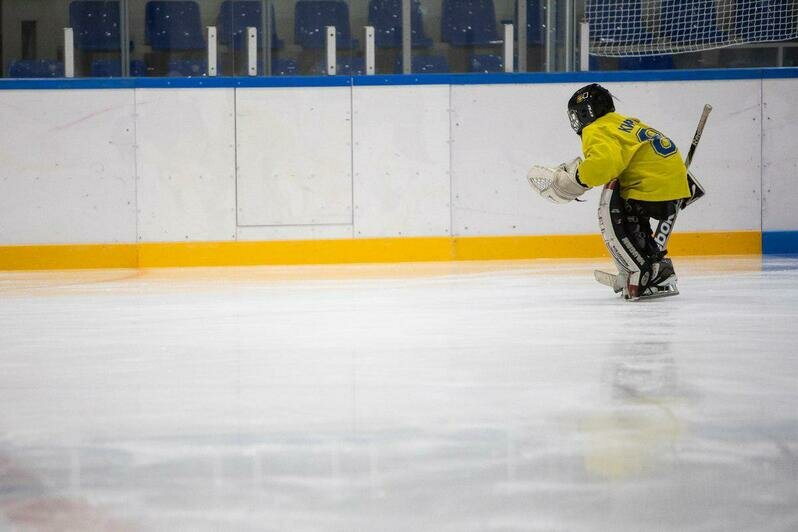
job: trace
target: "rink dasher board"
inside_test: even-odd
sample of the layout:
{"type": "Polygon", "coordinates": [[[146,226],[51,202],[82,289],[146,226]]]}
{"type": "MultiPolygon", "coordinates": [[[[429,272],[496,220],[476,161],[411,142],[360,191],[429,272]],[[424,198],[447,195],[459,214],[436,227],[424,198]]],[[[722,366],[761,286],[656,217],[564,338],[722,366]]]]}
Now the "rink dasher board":
{"type": "Polygon", "coordinates": [[[578,247],[575,236],[597,232],[593,205],[550,206],[531,196],[522,176],[531,162],[554,163],[570,158],[579,148],[556,103],[585,80],[600,80],[624,95],[624,106],[647,109],[651,119],[684,147],[694,126],[693,108],[712,98],[716,109],[695,164],[710,190],[707,199],[681,219],[676,234],[727,234],[719,248],[705,237],[695,253],[768,253],[776,234],[779,252],[789,252],[798,221],[789,202],[792,160],[784,131],[798,123],[788,97],[797,69],[750,69],[746,70],[556,74],[336,77],[317,78],[78,80],[4,80],[0,98],[16,100],[18,113],[4,118],[17,126],[3,148],[2,173],[17,179],[1,181],[0,241],[6,266],[40,261],[20,259],[30,250],[57,266],[80,256],[76,268],[97,261],[103,266],[119,249],[122,263],[146,264],[156,254],[158,263],[214,263],[213,250],[222,245],[241,244],[230,256],[244,262],[347,262],[407,260],[459,260],[453,241],[480,243],[479,258],[561,256],[567,248],[573,257],[593,252],[578,247]],[[341,124],[319,135],[344,139],[343,144],[315,157],[326,163],[291,176],[291,161],[307,156],[300,143],[289,144],[254,166],[247,157],[276,130],[302,136],[301,123],[316,122],[341,124]],[[308,111],[296,118],[273,113],[263,129],[246,130],[249,111],[235,102],[248,92],[267,102],[273,89],[284,92],[288,104],[304,101],[308,111]],[[251,194],[241,179],[248,167],[279,185],[251,194]],[[333,93],[340,90],[342,106],[331,112],[314,109],[314,96],[322,101],[333,93]],[[281,249],[311,249],[314,241],[327,241],[323,251],[297,258],[281,249]],[[281,213],[270,196],[275,191],[286,193],[292,207],[281,213]],[[24,108],[49,104],[49,111],[33,119],[24,108]],[[390,121],[374,114],[396,101],[390,121]],[[87,155],[79,147],[88,138],[93,148],[87,155]],[[36,153],[23,149],[34,142],[43,149],[36,153]],[[385,241],[369,252],[371,244],[348,241],[385,241]],[[266,258],[251,249],[271,249],[266,258]],[[420,104],[424,112],[403,112],[420,104]],[[142,252],[151,243],[157,254],[142,252]],[[340,198],[339,207],[324,198],[340,198]],[[424,238],[436,244],[418,247],[424,238]]]}

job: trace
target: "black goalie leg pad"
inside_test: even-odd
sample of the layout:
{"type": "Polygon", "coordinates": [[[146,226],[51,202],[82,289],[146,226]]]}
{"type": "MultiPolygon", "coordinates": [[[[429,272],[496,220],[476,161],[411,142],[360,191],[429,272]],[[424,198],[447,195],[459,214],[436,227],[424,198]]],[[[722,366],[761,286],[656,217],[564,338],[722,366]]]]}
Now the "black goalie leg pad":
{"type": "Polygon", "coordinates": [[[618,180],[606,184],[601,196],[598,215],[600,227],[605,244],[613,257],[619,270],[619,276],[624,282],[624,297],[628,299],[636,299],[645,294],[650,284],[668,279],[675,279],[671,262],[664,258],[666,251],[659,246],[651,230],[649,213],[646,202],[626,201],[620,195],[618,180]]]}

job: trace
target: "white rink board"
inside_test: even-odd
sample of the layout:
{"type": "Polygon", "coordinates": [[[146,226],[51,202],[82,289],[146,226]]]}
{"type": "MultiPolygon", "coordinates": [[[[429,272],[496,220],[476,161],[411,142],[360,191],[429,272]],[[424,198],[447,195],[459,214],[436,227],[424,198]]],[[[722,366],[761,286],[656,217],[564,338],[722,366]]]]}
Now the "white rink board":
{"type": "Polygon", "coordinates": [[[0,185],[0,244],[62,244],[79,242],[112,243],[135,242],[136,229],[133,97],[133,90],[10,90],[0,92],[0,185]]]}
{"type": "MultiPolygon", "coordinates": [[[[594,190],[586,194],[587,204],[554,205],[540,200],[525,181],[526,170],[533,164],[555,165],[581,154],[581,142],[569,126],[565,111],[567,99],[582,84],[457,86],[452,88],[453,123],[452,163],[453,179],[453,230],[456,235],[561,234],[596,232],[596,207],[598,191],[594,190]]],[[[711,103],[714,107],[692,167],[708,190],[707,197],[679,218],[678,230],[697,231],[737,230],[759,230],[761,213],[759,80],[730,82],[721,81],[641,83],[603,83],[617,97],[616,106],[618,112],[640,118],[672,138],[686,156],[704,103],[711,103]]]]}
{"type": "MultiPolygon", "coordinates": [[[[0,145],[0,245],[229,240],[341,239],[362,237],[595,234],[598,189],[586,193],[586,204],[552,205],[540,199],[528,186],[524,175],[531,164],[557,164],[580,154],[580,143],[565,118],[565,101],[581,83],[536,84],[375,86],[291,88],[0,90],[0,116],[4,124],[0,145]]],[[[789,97],[798,90],[798,79],[738,80],[604,83],[616,95],[619,112],[639,117],[671,137],[686,155],[704,102],[714,107],[692,167],[708,189],[707,197],[680,216],[676,231],[798,230],[793,191],[798,162],[794,149],[798,117],[789,97]]]]}
{"type": "Polygon", "coordinates": [[[352,224],[351,88],[338,87],[316,88],[297,88],[237,89],[236,113],[238,184],[238,222],[241,226],[352,224]]]}
{"type": "Polygon", "coordinates": [[[798,196],[796,180],[798,176],[798,151],[796,151],[797,135],[795,130],[798,123],[798,109],[795,104],[796,96],[798,92],[795,80],[763,80],[763,173],[764,193],[762,205],[762,222],[764,230],[777,231],[798,229],[798,196]]]}
{"type": "Polygon", "coordinates": [[[439,236],[450,234],[449,119],[449,86],[413,87],[394,87],[354,87],[353,92],[353,126],[354,158],[353,163],[354,237],[439,236]]]}
{"type": "Polygon", "coordinates": [[[229,89],[142,89],[136,91],[136,129],[138,141],[137,159],[138,175],[139,237],[140,241],[213,241],[236,240],[235,210],[234,127],[234,92],[229,89]]]}

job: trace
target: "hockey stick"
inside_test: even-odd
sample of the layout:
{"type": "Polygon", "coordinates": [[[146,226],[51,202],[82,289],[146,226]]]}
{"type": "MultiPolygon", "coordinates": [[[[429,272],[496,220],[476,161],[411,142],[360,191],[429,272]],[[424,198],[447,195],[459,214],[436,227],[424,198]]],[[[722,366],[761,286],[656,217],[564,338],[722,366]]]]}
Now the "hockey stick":
{"type": "MultiPolygon", "coordinates": [[[[688,171],[687,175],[690,197],[680,202],[675,213],[664,220],[660,220],[654,233],[655,240],[662,250],[666,249],[670,233],[679,211],[705,195],[705,190],[697,179],[689,173],[689,168],[700,140],[709,115],[712,110],[711,104],[705,104],[685,160],[685,166],[688,171]]],[[[617,294],[622,288],[619,283],[617,275],[600,270],[594,270],[594,277],[600,283],[612,287],[617,294]]]]}
{"type": "Polygon", "coordinates": [[[684,208],[696,201],[705,195],[705,189],[695,177],[689,173],[689,168],[706,124],[709,114],[712,110],[711,104],[705,104],[687,156],[685,160],[685,166],[688,170],[687,178],[690,191],[690,197],[682,201],[680,208],[684,208]]]}
{"type": "Polygon", "coordinates": [[[694,134],[688,154],[685,160],[685,165],[688,169],[691,163],[697,147],[700,140],[710,112],[712,111],[712,106],[709,104],[705,104],[696,130],[694,134]]]}

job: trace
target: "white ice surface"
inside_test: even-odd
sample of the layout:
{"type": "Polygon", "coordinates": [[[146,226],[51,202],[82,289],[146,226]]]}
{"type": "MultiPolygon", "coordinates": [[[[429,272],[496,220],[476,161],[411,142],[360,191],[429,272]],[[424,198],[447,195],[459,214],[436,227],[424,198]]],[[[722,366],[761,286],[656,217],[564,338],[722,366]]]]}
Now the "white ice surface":
{"type": "Polygon", "coordinates": [[[0,530],[201,530],[372,531],[593,530],[780,531],[798,530],[798,259],[729,258],[676,260],[682,295],[644,303],[625,303],[592,279],[591,269],[608,262],[525,262],[134,271],[0,273],[0,530]]]}

